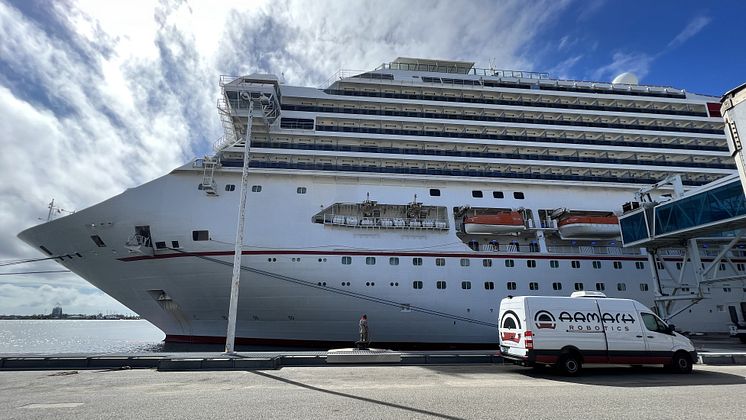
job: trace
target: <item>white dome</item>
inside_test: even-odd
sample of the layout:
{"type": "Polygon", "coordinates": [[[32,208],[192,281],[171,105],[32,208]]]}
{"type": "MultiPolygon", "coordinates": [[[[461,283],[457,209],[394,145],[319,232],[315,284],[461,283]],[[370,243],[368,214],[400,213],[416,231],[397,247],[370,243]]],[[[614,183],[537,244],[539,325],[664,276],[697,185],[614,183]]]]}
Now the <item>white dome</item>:
{"type": "Polygon", "coordinates": [[[618,84],[637,85],[639,84],[639,80],[633,73],[629,72],[624,73],[620,74],[613,79],[612,84],[618,84]]]}

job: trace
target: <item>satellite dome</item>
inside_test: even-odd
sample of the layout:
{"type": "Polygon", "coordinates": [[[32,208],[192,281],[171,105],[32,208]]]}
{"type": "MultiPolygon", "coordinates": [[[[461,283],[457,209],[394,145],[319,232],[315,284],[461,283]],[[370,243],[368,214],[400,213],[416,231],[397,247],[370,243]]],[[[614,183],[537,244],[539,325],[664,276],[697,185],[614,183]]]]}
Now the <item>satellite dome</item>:
{"type": "Polygon", "coordinates": [[[639,84],[639,80],[633,73],[629,72],[625,72],[620,74],[613,79],[612,84],[618,84],[637,85],[639,84]]]}

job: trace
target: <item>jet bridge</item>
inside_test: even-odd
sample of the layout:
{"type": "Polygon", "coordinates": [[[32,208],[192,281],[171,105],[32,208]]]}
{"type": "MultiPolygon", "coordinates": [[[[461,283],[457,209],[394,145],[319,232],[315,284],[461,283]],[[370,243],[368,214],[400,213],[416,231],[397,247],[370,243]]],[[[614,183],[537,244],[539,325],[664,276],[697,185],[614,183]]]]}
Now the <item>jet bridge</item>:
{"type": "Polygon", "coordinates": [[[743,152],[739,131],[746,132],[746,83],[724,95],[721,110],[724,120],[729,149],[737,164],[738,172],[706,185],[684,192],[680,176],[672,176],[652,186],[644,188],[637,192],[634,201],[625,205],[625,213],[619,219],[623,247],[646,247],[655,286],[655,306],[662,318],[668,320],[705,298],[710,285],[718,283],[746,281],[746,277],[733,261],[733,257],[746,257],[746,251],[740,249],[746,242],[746,157],[743,152]],[[664,290],[661,281],[662,270],[673,280],[673,287],[664,290]],[[681,267],[676,274],[665,261],[672,258],[681,259],[681,267]],[[668,201],[657,201],[653,197],[655,192],[664,188],[668,188],[667,194],[659,197],[671,196],[668,201]],[[730,267],[733,275],[719,276],[723,264],[730,267]],[[694,272],[694,282],[684,278],[684,272],[694,272]]]}

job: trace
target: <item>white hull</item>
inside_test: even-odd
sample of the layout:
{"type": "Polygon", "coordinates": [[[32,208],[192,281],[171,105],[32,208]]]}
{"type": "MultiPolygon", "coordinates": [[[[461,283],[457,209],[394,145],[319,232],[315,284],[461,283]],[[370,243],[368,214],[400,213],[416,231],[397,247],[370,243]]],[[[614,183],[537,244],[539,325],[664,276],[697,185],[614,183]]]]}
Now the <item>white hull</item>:
{"type": "MultiPolygon", "coordinates": [[[[603,281],[608,295],[635,299],[652,306],[653,293],[649,269],[637,270],[635,262],[648,263],[644,255],[584,255],[580,249],[564,254],[525,252],[475,252],[459,241],[453,229],[443,232],[368,230],[309,223],[320,204],[365,197],[366,192],[386,202],[404,202],[422,188],[418,182],[401,181],[397,188],[359,182],[328,184],[317,181],[307,196],[271,194],[249,196],[243,265],[274,274],[275,277],[242,272],[236,337],[266,342],[305,344],[323,342],[354,342],[357,334],[357,319],[365,312],[370,320],[372,338],[375,342],[486,345],[497,342],[497,329],[479,323],[495,324],[500,299],[508,294],[570,295],[574,282],[582,280],[588,289],[603,281]],[[396,303],[444,313],[446,317],[404,310],[396,303]],[[507,279],[516,282],[517,290],[506,290],[507,279]],[[563,291],[553,291],[552,282],[563,282],[563,291]],[[616,283],[627,283],[627,291],[616,292],[616,283]],[[439,291],[434,283],[447,280],[447,288],[439,291]],[[484,290],[484,281],[494,281],[494,290],[484,290]],[[570,269],[570,260],[581,261],[580,269],[570,269]],[[612,269],[612,260],[623,262],[623,269],[612,269]],[[592,268],[591,260],[604,262],[602,269],[592,268]],[[461,281],[471,281],[471,290],[461,289],[461,281]],[[411,258],[423,258],[422,266],[413,266],[411,258]],[[412,281],[423,281],[423,289],[413,289],[412,281]],[[359,296],[385,300],[388,304],[372,302],[359,296]],[[352,265],[341,264],[341,257],[351,257],[352,265]],[[539,282],[539,291],[529,290],[532,281],[539,282]],[[389,265],[390,257],[399,257],[399,265],[389,265]],[[357,297],[340,295],[337,291],[357,293],[357,297]],[[560,261],[560,268],[549,267],[552,260],[560,261]],[[366,264],[367,257],[375,257],[375,265],[366,264]],[[648,291],[641,292],[639,284],[648,284],[648,291]],[[536,261],[536,268],[528,268],[528,260],[536,261]],[[446,259],[443,266],[435,265],[438,258],[446,259]],[[491,267],[483,266],[484,259],[491,260],[491,267]],[[470,265],[462,266],[461,259],[469,259],[470,265]],[[513,267],[506,267],[505,260],[513,260],[513,267]],[[299,282],[278,279],[282,275],[299,282]]],[[[194,171],[177,171],[90,208],[22,232],[19,236],[34,247],[44,246],[56,254],[72,254],[61,263],[162,329],[171,340],[207,341],[225,335],[232,267],[214,261],[232,262],[233,224],[239,191],[210,198],[196,189],[201,173],[194,171]],[[129,253],[124,244],[135,225],[150,224],[154,240],[179,241],[181,250],[159,250],[153,257],[129,253]],[[192,241],[191,230],[208,229],[212,241],[192,241]],[[172,300],[159,302],[154,291],[164,290],[172,300]],[[98,248],[89,236],[98,234],[107,246],[98,248]]],[[[728,314],[713,309],[724,300],[746,301],[742,287],[726,294],[716,287],[709,298],[673,320],[679,328],[694,331],[726,331],[728,314]]],[[[310,185],[311,178],[253,175],[249,183],[263,185],[263,191],[290,191],[292,195],[298,185],[310,185]]],[[[549,196],[537,186],[515,186],[534,199],[533,205],[544,207],[572,194],[549,196]]],[[[458,188],[474,188],[474,183],[448,183],[453,198],[440,197],[438,202],[452,208],[461,203],[458,188]]],[[[238,172],[219,174],[220,183],[239,182],[238,172]]],[[[628,192],[606,193],[608,200],[621,203],[628,192]]]]}

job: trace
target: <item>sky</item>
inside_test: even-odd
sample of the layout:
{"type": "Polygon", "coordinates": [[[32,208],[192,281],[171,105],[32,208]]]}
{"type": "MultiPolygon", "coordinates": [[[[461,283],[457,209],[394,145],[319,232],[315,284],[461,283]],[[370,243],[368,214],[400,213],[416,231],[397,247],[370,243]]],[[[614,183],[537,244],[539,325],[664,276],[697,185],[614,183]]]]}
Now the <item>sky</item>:
{"type": "Polygon", "coordinates": [[[58,270],[62,267],[52,263],[3,266],[4,262],[41,255],[15,237],[20,231],[45,220],[50,199],[66,210],[82,209],[162,175],[194,157],[205,156],[222,133],[215,105],[219,93],[218,76],[273,72],[289,84],[321,87],[338,69],[367,70],[401,56],[475,61],[478,67],[549,72],[555,78],[606,81],[627,70],[637,74],[642,84],[670,86],[716,96],[746,81],[746,56],[742,50],[746,34],[737,24],[746,13],[746,2],[565,0],[533,1],[453,1],[449,0],[333,1],[143,1],[67,1],[0,0],[0,138],[3,156],[0,175],[0,314],[48,313],[59,303],[66,313],[130,312],[122,305],[71,273],[11,274],[20,272],[58,270]]]}

